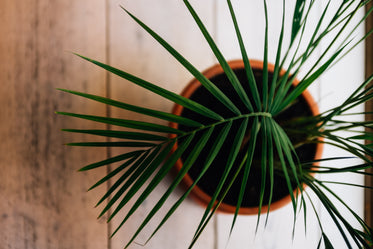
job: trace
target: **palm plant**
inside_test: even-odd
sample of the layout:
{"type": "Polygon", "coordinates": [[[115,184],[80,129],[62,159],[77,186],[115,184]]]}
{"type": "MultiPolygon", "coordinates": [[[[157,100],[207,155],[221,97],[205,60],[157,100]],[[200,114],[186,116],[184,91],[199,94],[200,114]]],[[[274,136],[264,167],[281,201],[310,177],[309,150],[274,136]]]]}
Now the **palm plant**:
{"type": "MultiPolygon", "coordinates": [[[[131,151],[82,167],[81,171],[90,170],[113,163],[121,164],[89,189],[97,187],[115,176],[121,175],[97,204],[109,199],[100,216],[118,204],[109,215],[108,221],[112,220],[129,202],[146,182],[145,187],[113,234],[120,229],[168,173],[187,150],[190,154],[168,188],[145,218],[127,245],[131,243],[158,211],[195,163],[204,149],[208,155],[203,160],[203,166],[194,182],[168,211],[149,239],[153,236],[187,197],[209,168],[214,167],[214,161],[219,154],[229,134],[234,137],[234,142],[230,145],[224,171],[199,223],[189,248],[193,246],[235,182],[241,177],[238,197],[231,227],[232,232],[246,193],[247,179],[254,168],[258,169],[262,179],[259,187],[258,220],[264,203],[268,203],[267,219],[275,186],[275,174],[284,178],[294,213],[294,223],[299,209],[308,210],[305,199],[310,199],[310,209],[314,211],[321,230],[321,236],[317,247],[334,248],[324,229],[312,200],[307,192],[303,191],[305,186],[316,195],[334,222],[348,247],[370,248],[372,244],[372,229],[337,195],[328,187],[328,183],[317,178],[314,174],[329,174],[348,173],[370,175],[363,170],[371,168],[373,151],[370,144],[364,145],[364,139],[372,140],[372,121],[359,122],[345,121],[342,116],[365,113],[350,113],[353,108],[373,98],[372,88],[369,84],[373,77],[369,77],[340,105],[318,115],[298,118],[287,124],[278,122],[276,118],[297,102],[298,97],[327,70],[365,39],[371,32],[361,37],[354,37],[356,29],[371,14],[372,8],[354,25],[351,21],[359,10],[371,1],[339,1],[337,12],[329,13],[331,0],[327,3],[316,26],[306,23],[316,0],[299,0],[295,2],[290,36],[286,37],[285,26],[285,0],[283,2],[281,29],[273,73],[268,71],[268,30],[269,22],[266,0],[262,0],[264,5],[265,31],[263,65],[263,76],[260,82],[255,78],[231,1],[227,0],[242,56],[247,81],[244,86],[227,62],[188,0],[183,0],[224,71],[240,101],[241,108],[209,79],[199,71],[168,43],[148,26],[123,7],[124,11],[186,68],[219,103],[229,110],[230,114],[225,116],[195,101],[169,91],[128,73],[84,56],[78,56],[104,69],[165,98],[209,120],[205,122],[169,113],[133,105],[104,97],[63,89],[59,90],[153,118],[175,123],[188,129],[179,129],[155,123],[63,112],[59,114],[138,130],[133,131],[64,129],[64,131],[121,139],[117,141],[69,143],[73,146],[129,147],[131,151]],[[321,164],[326,161],[338,161],[346,158],[336,157],[316,160],[302,161],[296,150],[301,144],[328,144],[348,151],[354,157],[362,159],[361,163],[346,167],[326,167],[321,164]],[[335,200],[347,209],[361,226],[357,229],[350,224],[335,205],[335,200]],[[331,40],[316,61],[310,60],[319,44],[332,34],[336,37],[331,40]],[[351,136],[341,137],[336,132],[341,130],[353,132],[351,136]],[[303,75],[296,87],[292,84],[300,71],[303,75]],[[238,156],[244,139],[247,144],[242,156],[238,156]],[[301,141],[293,142],[293,136],[302,137],[301,141]],[[304,65],[311,61],[311,66],[304,71],[304,65]],[[306,39],[304,34],[311,31],[312,36],[306,39]],[[287,37],[290,43],[285,48],[284,41],[287,37]],[[212,134],[218,130],[218,136],[212,134]],[[270,194],[265,198],[265,192],[270,194]]],[[[333,182],[338,184],[353,185],[345,182],[333,182]]],[[[363,188],[369,187],[356,185],[363,188]]]]}

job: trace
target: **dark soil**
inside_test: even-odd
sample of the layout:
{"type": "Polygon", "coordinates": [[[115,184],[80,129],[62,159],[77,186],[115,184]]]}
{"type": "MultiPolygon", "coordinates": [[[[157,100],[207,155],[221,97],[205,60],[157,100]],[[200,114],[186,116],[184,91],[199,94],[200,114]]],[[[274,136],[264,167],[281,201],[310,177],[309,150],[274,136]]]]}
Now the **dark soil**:
{"type": "MultiPolygon", "coordinates": [[[[222,149],[207,172],[199,182],[198,185],[203,191],[211,196],[214,192],[220,180],[227,163],[228,153],[231,149],[235,134],[241,122],[236,122],[233,126],[229,135],[222,149]]],[[[259,163],[261,151],[258,145],[254,153],[254,162],[250,172],[245,194],[242,205],[244,207],[251,207],[258,206],[261,183],[261,172],[259,163]]],[[[217,100],[203,87],[199,87],[190,98],[191,99],[198,102],[220,114],[222,117],[234,117],[233,113],[217,100]]],[[[275,118],[279,124],[301,116],[310,116],[311,112],[308,105],[302,96],[298,98],[297,102],[275,118]]],[[[234,103],[240,109],[242,113],[247,113],[247,110],[240,100],[239,97],[230,84],[224,73],[211,79],[234,103]]],[[[211,147],[215,139],[210,139],[197,160],[188,173],[192,179],[196,179],[199,174],[211,147]]],[[[280,175],[276,174],[274,182],[275,184],[272,202],[281,199],[289,194],[285,179],[280,175]]],[[[237,202],[242,179],[242,173],[235,182],[223,202],[234,206],[237,202]]],[[[297,153],[301,161],[311,160],[315,157],[316,146],[312,144],[302,146],[297,149],[297,153]]],[[[199,115],[187,109],[183,109],[182,116],[198,121],[204,124],[210,124],[212,120],[199,115]]],[[[245,90],[249,92],[245,70],[241,69],[235,72],[245,90]]],[[[269,195],[269,176],[266,174],[264,205],[268,203],[269,195]]],[[[254,71],[255,77],[257,82],[262,82],[262,71],[254,71]]],[[[212,137],[217,137],[222,127],[217,126],[214,131],[212,137]]],[[[181,160],[185,161],[191,151],[192,147],[183,154],[181,160]]],[[[237,159],[242,158],[247,147],[243,146],[237,159]]],[[[179,128],[188,132],[189,127],[180,126],[179,128]]],[[[298,140],[302,138],[289,136],[292,141],[298,140]]],[[[197,142],[200,138],[197,133],[193,142],[197,142]]],[[[238,168],[237,162],[232,169],[233,172],[238,168]]],[[[260,146],[261,136],[259,132],[258,139],[258,143],[260,146]]],[[[257,88],[261,89],[260,83],[257,88]]],[[[293,184],[294,189],[297,184],[293,184]]]]}

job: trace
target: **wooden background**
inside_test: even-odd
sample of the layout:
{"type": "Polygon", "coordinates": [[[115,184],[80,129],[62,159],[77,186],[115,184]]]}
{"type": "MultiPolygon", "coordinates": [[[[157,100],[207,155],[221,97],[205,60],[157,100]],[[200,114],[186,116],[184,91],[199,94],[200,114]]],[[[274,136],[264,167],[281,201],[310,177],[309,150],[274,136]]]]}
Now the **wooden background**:
{"type": "MultiPolygon", "coordinates": [[[[103,128],[103,126],[55,115],[55,110],[136,118],[141,121],[142,117],[108,108],[97,103],[59,92],[55,88],[64,88],[102,95],[132,103],[169,111],[173,104],[134,86],[72,55],[72,51],[103,61],[179,93],[192,77],[118,7],[122,4],[163,36],[202,71],[216,62],[181,0],[139,0],[135,1],[103,0],[26,0],[22,1],[4,0],[0,2],[0,164],[0,249],[59,249],[66,248],[113,249],[122,248],[133,232],[141,217],[149,211],[153,200],[164,191],[165,181],[155,194],[113,239],[107,239],[120,219],[108,224],[102,219],[95,219],[101,210],[93,207],[108,186],[86,193],[87,189],[105,173],[107,169],[102,169],[87,173],[77,173],[77,169],[89,163],[104,159],[107,155],[121,153],[117,150],[71,148],[63,145],[68,142],[84,140],[88,137],[61,133],[60,128],[103,128]]],[[[308,220],[308,235],[304,237],[303,218],[298,221],[295,241],[291,240],[292,224],[291,207],[286,207],[271,214],[269,224],[264,232],[262,225],[255,236],[256,217],[240,217],[238,225],[227,247],[231,249],[253,248],[260,249],[316,248],[319,232],[312,216],[308,220]]],[[[364,79],[364,48],[359,47],[326,75],[311,90],[322,111],[333,105],[364,79]],[[347,67],[351,73],[344,73],[347,67]]],[[[203,209],[189,199],[152,241],[144,247],[133,243],[130,248],[180,249],[187,247],[203,209]]],[[[224,0],[192,0],[193,4],[228,59],[237,59],[239,54],[224,0]]],[[[262,58],[263,30],[262,0],[248,1],[234,1],[246,41],[250,58],[262,58]]],[[[220,249],[226,248],[228,231],[232,216],[217,214],[195,248],[220,249]]],[[[359,214],[363,214],[363,191],[336,188],[359,214]]],[[[280,18],[280,1],[270,0],[270,18],[280,18]]],[[[148,230],[139,236],[136,242],[140,244],[144,242],[155,224],[151,224],[148,230]]],[[[333,236],[338,248],[345,248],[340,237],[333,236]]],[[[341,152],[326,148],[326,155],[341,155],[341,152]]],[[[270,27],[270,34],[274,36],[279,33],[276,24],[270,27]]],[[[330,222],[319,205],[324,223],[330,222]]],[[[277,37],[270,40],[270,49],[275,47],[277,37]]],[[[317,8],[321,12],[323,3],[319,0],[317,8]]],[[[181,193],[177,192],[171,198],[176,199],[181,193]]],[[[272,62],[274,54],[273,48],[270,52],[272,62]]],[[[317,14],[311,21],[317,22],[317,14]]],[[[351,180],[362,182],[361,178],[351,180]]]]}
{"type": "MultiPolygon", "coordinates": [[[[366,77],[368,77],[373,74],[373,37],[371,36],[367,38],[365,47],[366,49],[366,57],[365,61],[366,65],[366,74],[365,72],[366,77]]],[[[368,224],[373,225],[373,190],[368,190],[368,188],[365,192],[365,218],[368,223],[368,224]]],[[[366,111],[371,112],[366,117],[367,120],[373,120],[373,103],[371,100],[370,102],[366,104],[366,111]]],[[[369,32],[373,27],[373,19],[371,15],[367,20],[366,23],[366,32],[369,32]]],[[[370,177],[366,177],[365,181],[367,185],[373,187],[373,181],[370,177]]],[[[367,7],[367,9],[373,5],[371,2],[367,7]]],[[[372,169],[370,169],[370,172],[373,173],[372,169]]],[[[371,141],[367,141],[368,144],[371,141]]]]}

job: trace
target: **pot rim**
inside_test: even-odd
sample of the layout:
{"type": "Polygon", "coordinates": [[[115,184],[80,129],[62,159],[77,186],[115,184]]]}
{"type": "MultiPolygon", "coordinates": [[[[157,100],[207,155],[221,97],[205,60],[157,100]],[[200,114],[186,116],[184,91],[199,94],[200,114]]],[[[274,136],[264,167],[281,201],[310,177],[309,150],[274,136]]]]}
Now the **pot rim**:
{"type": "MultiPolygon", "coordinates": [[[[206,207],[212,197],[206,193],[196,185],[191,191],[190,196],[201,205],[206,207]]],[[[304,90],[302,94],[308,105],[313,116],[320,114],[317,104],[308,90],[304,90]]],[[[202,85],[195,77],[184,89],[181,94],[184,97],[188,98],[202,85]]],[[[225,73],[220,64],[216,64],[201,73],[209,79],[216,75],[225,73]]],[[[276,201],[271,202],[270,207],[270,211],[276,210],[290,203],[291,199],[290,194],[276,201]]],[[[222,202],[216,211],[233,214],[236,212],[236,207],[222,202]]],[[[253,215],[259,213],[259,207],[240,207],[238,214],[253,215]]],[[[233,70],[245,68],[242,60],[232,60],[227,62],[233,70]]],[[[253,70],[259,70],[263,69],[263,62],[259,60],[250,60],[250,64],[253,70]]],[[[321,143],[316,143],[315,160],[318,160],[322,158],[323,144],[321,143]]],[[[193,184],[193,180],[187,173],[182,180],[183,184],[188,188],[193,184]]],[[[180,116],[184,108],[184,107],[175,103],[172,113],[180,116]]],[[[179,158],[174,167],[179,171],[184,163],[179,158]]],[[[268,71],[273,73],[275,67],[273,64],[268,63],[268,71]]],[[[263,205],[260,213],[265,213],[268,209],[268,205],[263,205]]],[[[176,129],[178,128],[178,123],[170,122],[169,126],[176,129]]],[[[300,190],[296,189],[293,192],[295,196],[300,194],[300,190]]],[[[295,87],[299,82],[296,78],[292,83],[295,87]]],[[[177,147],[177,142],[171,151],[174,152],[177,147]]],[[[285,70],[281,70],[279,75],[285,74],[285,70]]],[[[176,136],[174,133],[169,136],[172,138],[176,136]]],[[[320,163],[314,163],[313,166],[318,166],[320,163]]],[[[307,186],[303,183],[303,189],[307,186]]]]}

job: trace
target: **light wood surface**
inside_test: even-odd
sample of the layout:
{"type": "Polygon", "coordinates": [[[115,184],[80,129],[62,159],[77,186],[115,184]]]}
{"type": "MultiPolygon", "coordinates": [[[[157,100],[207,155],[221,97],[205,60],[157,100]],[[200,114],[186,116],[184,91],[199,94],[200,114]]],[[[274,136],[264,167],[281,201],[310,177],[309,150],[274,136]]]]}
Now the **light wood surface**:
{"type": "MultiPolygon", "coordinates": [[[[109,8],[110,12],[109,27],[109,52],[110,64],[123,69],[133,74],[172,91],[179,93],[186,85],[192,77],[174,58],[122,10],[118,6],[122,1],[111,1],[109,8]]],[[[187,58],[199,69],[203,70],[214,63],[211,54],[204,55],[208,48],[182,1],[167,0],[159,1],[139,0],[135,2],[128,2],[124,4],[126,8],[158,33],[187,58]],[[151,8],[152,14],[148,15],[151,8]]],[[[187,247],[203,214],[203,208],[188,199],[151,241],[144,247],[138,245],[134,243],[129,248],[168,248],[181,249],[187,247]]],[[[164,100],[160,97],[114,76],[109,76],[111,97],[129,103],[169,112],[172,108],[172,103],[164,100]]],[[[143,204],[129,221],[111,241],[112,248],[121,248],[135,232],[137,227],[152,208],[171,182],[172,176],[169,176],[143,204]]],[[[209,29],[213,29],[213,17],[214,5],[212,0],[206,1],[191,1],[203,17],[209,29]]],[[[136,243],[143,244],[147,239],[168,209],[162,209],[137,238],[136,243]]],[[[196,246],[197,249],[214,248],[215,234],[213,221],[196,246]]],[[[112,116],[140,120],[144,121],[150,119],[141,115],[119,110],[114,107],[111,111],[112,116]]],[[[168,208],[184,193],[180,189],[165,203],[168,208]]],[[[123,210],[110,226],[112,230],[116,228],[127,211],[123,210]]],[[[112,150],[113,155],[120,154],[122,150],[112,150]]],[[[163,124],[168,124],[164,121],[158,121],[163,124]]]]}
{"type": "MultiPolygon", "coordinates": [[[[60,128],[105,128],[103,125],[55,115],[54,110],[145,120],[141,115],[108,108],[101,104],[57,91],[56,88],[65,88],[106,96],[129,103],[166,111],[171,111],[172,103],[112,75],[99,68],[72,55],[70,50],[104,62],[178,93],[193,77],[163,48],[128,16],[118,5],[124,6],[167,40],[199,69],[203,70],[213,65],[216,61],[182,1],[168,0],[142,0],[132,1],[110,0],[27,0],[20,3],[13,0],[0,1],[0,119],[0,170],[0,249],[92,248],[113,249],[123,248],[144,216],[150,211],[157,197],[163,194],[173,176],[168,176],[121,230],[111,240],[108,235],[114,231],[126,212],[122,212],[108,225],[104,219],[95,219],[102,207],[94,208],[95,204],[108,187],[104,185],[86,194],[87,189],[104,175],[107,169],[103,168],[86,173],[79,173],[75,171],[84,165],[124,152],[118,149],[109,150],[65,147],[64,143],[75,141],[92,141],[91,137],[62,133],[60,128]]],[[[319,232],[313,216],[308,217],[308,236],[304,235],[303,218],[297,221],[296,240],[292,241],[292,208],[288,206],[271,214],[266,230],[261,227],[255,235],[256,217],[240,217],[236,229],[228,242],[228,237],[232,216],[219,214],[213,220],[195,247],[203,249],[237,249],[248,248],[263,249],[316,248],[319,232]]],[[[176,249],[186,248],[204,210],[192,200],[187,200],[147,246],[142,246],[162,216],[157,216],[129,248],[176,249]]],[[[338,102],[340,96],[349,92],[344,86],[355,87],[363,76],[364,51],[360,48],[347,59],[321,79],[311,90],[322,111],[338,102]],[[346,68],[352,68],[349,77],[341,77],[346,68]],[[337,82],[332,80],[335,75],[340,75],[337,82]]],[[[192,0],[192,4],[200,15],[227,59],[236,59],[240,56],[225,0],[192,0]]],[[[250,58],[261,59],[263,52],[263,17],[261,1],[234,0],[250,58]]],[[[362,191],[336,190],[347,193],[345,197],[360,214],[363,206],[362,191]]],[[[280,18],[277,2],[269,1],[271,18],[280,18]]],[[[270,28],[270,44],[276,44],[278,29],[276,25],[270,28]]],[[[171,197],[168,206],[182,194],[182,189],[178,189],[171,197]]],[[[323,9],[322,3],[317,3],[318,11],[323,9]]],[[[328,156],[337,152],[327,149],[328,156]]],[[[270,58],[274,59],[274,52],[270,49],[270,58]]],[[[318,21],[317,14],[310,22],[318,21]]],[[[342,240],[337,236],[333,240],[338,242],[342,240]]],[[[344,248],[339,243],[336,248],[344,248]]]]}
{"type": "Polygon", "coordinates": [[[0,2],[0,133],[1,140],[0,147],[0,248],[14,249],[79,248],[107,248],[107,229],[104,221],[96,219],[97,211],[93,207],[102,189],[93,193],[85,193],[90,185],[103,173],[99,170],[89,174],[78,173],[77,169],[85,164],[102,159],[105,155],[105,151],[68,148],[64,144],[80,137],[62,133],[59,129],[78,127],[86,124],[78,120],[59,117],[53,113],[59,111],[94,112],[105,115],[105,109],[101,106],[96,105],[57,91],[56,87],[88,91],[104,94],[105,84],[104,73],[85,63],[67,51],[76,51],[93,54],[105,60],[105,40],[102,35],[105,31],[105,20],[104,5],[102,1],[82,1],[68,0],[50,1],[36,0],[20,1],[7,0],[0,2]]]}

